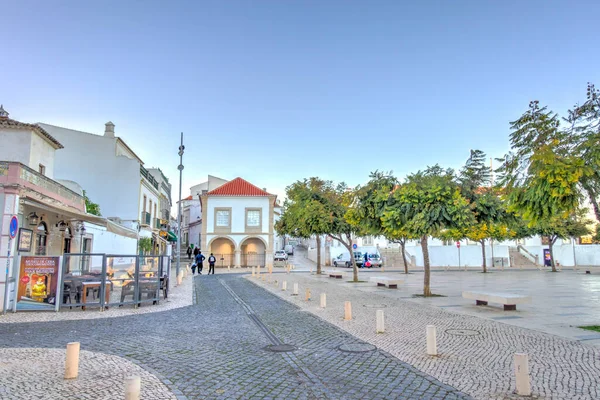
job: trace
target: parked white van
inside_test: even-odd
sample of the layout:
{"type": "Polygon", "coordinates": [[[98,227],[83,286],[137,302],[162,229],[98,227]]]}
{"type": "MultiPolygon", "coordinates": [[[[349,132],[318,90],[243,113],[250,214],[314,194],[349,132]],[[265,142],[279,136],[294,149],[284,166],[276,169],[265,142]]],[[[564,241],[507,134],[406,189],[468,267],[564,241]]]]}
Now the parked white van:
{"type": "MultiPolygon", "coordinates": [[[[377,249],[368,247],[360,247],[354,250],[354,255],[357,266],[361,269],[368,262],[368,267],[382,267],[382,259],[377,249]],[[366,253],[366,259],[364,258],[366,253]]],[[[342,266],[347,267],[351,267],[351,263],[350,256],[349,252],[345,251],[336,257],[332,257],[332,265],[335,267],[342,266]]]]}
{"type": "Polygon", "coordinates": [[[294,246],[290,244],[287,244],[284,249],[288,255],[294,255],[294,246]]]}

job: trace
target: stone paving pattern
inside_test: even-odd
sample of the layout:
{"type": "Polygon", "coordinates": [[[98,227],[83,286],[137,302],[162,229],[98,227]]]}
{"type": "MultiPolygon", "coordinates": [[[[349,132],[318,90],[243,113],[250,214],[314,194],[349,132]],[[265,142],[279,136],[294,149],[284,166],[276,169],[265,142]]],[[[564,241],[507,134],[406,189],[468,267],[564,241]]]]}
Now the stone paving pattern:
{"type": "Polygon", "coordinates": [[[56,349],[22,348],[16,349],[0,349],[0,399],[4,400],[23,399],[29,400],[52,399],[118,399],[124,397],[124,383],[126,378],[130,376],[139,376],[141,380],[141,398],[149,400],[168,400],[177,398],[154,375],[140,367],[120,357],[86,351],[80,351],[80,360],[79,375],[77,379],[69,380],[63,380],[66,350],[56,349]]]}
{"type": "MultiPolygon", "coordinates": [[[[197,305],[148,314],[100,319],[0,324],[0,348],[64,348],[66,342],[79,341],[83,350],[110,354],[131,361],[158,377],[178,399],[441,399],[465,399],[469,397],[404,363],[387,353],[380,350],[363,353],[346,353],[338,350],[339,345],[359,342],[355,337],[272,295],[237,275],[196,276],[194,295],[197,305]],[[277,343],[288,343],[298,347],[298,351],[287,353],[266,352],[265,347],[277,343]]],[[[115,399],[114,392],[105,393],[99,390],[87,395],[96,399],[115,399]]],[[[7,379],[11,382],[16,379],[9,370],[7,379]]],[[[34,376],[34,369],[29,369],[29,376],[34,376]]],[[[34,353],[23,362],[35,358],[34,353]]]]}
{"type": "Polygon", "coordinates": [[[250,280],[305,310],[386,351],[422,371],[476,398],[483,399],[497,399],[516,398],[513,365],[513,354],[519,352],[529,353],[530,368],[534,398],[563,399],[600,399],[600,349],[575,341],[494,321],[461,314],[400,299],[391,299],[385,295],[390,289],[377,287],[372,283],[354,283],[303,273],[274,274],[272,279],[278,281],[277,285],[246,276],[250,280]],[[426,326],[431,324],[437,327],[438,357],[426,356],[426,326]],[[384,334],[375,334],[376,309],[384,309],[386,329],[384,334]],[[352,301],[353,321],[343,321],[344,301],[352,301]],[[319,306],[319,293],[327,293],[327,308],[322,310],[319,306]],[[304,291],[307,286],[311,289],[312,301],[304,302],[304,291]],[[300,296],[290,296],[294,281],[298,283],[300,296]],[[288,291],[281,291],[282,280],[287,280],[288,291]],[[354,285],[360,285],[363,290],[357,291],[354,285]]]}

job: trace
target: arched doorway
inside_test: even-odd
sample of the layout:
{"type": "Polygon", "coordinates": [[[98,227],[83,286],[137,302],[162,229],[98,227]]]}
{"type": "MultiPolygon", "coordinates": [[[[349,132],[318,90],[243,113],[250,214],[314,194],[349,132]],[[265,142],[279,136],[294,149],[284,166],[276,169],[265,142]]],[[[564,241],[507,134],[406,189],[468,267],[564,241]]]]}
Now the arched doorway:
{"type": "Polygon", "coordinates": [[[48,231],[47,226],[45,222],[40,222],[37,227],[36,231],[35,254],[42,256],[46,255],[47,247],[47,239],[48,231]]]}
{"type": "Polygon", "coordinates": [[[249,267],[254,266],[266,266],[266,250],[267,246],[265,242],[260,238],[256,237],[248,237],[242,241],[240,245],[241,251],[241,266],[249,267]]]}
{"type": "Polygon", "coordinates": [[[63,242],[63,254],[66,253],[71,253],[71,245],[72,237],[71,230],[68,226],[64,231],[63,242]]]}
{"type": "Polygon", "coordinates": [[[211,240],[208,245],[208,251],[205,255],[207,259],[210,253],[213,253],[217,260],[216,266],[221,267],[235,266],[235,244],[233,240],[227,237],[218,237],[211,240]]]}

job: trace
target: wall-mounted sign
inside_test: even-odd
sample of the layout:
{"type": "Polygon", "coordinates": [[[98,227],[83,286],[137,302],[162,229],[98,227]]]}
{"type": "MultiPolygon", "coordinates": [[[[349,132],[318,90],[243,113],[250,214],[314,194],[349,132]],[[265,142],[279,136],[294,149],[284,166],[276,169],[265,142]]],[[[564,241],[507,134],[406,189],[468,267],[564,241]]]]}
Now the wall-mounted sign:
{"type": "Polygon", "coordinates": [[[159,231],[159,236],[161,237],[166,238],[168,237],[168,233],[165,231],[159,231]]]}
{"type": "Polygon", "coordinates": [[[54,310],[56,301],[57,284],[59,268],[59,257],[21,257],[20,270],[17,295],[17,310],[54,310]]]}
{"type": "Polygon", "coordinates": [[[29,229],[24,228],[20,228],[19,231],[18,246],[17,251],[20,252],[31,252],[32,243],[33,239],[33,231],[29,229]]]}

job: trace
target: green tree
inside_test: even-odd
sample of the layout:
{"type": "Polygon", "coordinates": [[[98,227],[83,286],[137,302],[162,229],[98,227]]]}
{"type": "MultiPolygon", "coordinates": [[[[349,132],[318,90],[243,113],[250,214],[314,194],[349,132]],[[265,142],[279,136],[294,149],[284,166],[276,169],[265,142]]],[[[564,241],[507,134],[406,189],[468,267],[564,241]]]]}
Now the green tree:
{"type": "Polygon", "coordinates": [[[287,197],[284,206],[284,211],[280,219],[276,225],[276,230],[281,233],[290,235],[294,237],[309,238],[316,235],[317,247],[317,274],[321,274],[321,243],[322,235],[328,234],[332,229],[332,224],[330,218],[330,213],[327,208],[328,204],[327,198],[331,196],[330,192],[335,191],[331,181],[325,181],[315,177],[311,178],[296,182],[286,188],[286,193],[287,197]]]}
{"type": "Polygon", "coordinates": [[[408,176],[406,182],[395,189],[392,195],[394,207],[388,208],[382,219],[383,226],[393,227],[400,218],[405,218],[407,231],[413,236],[419,236],[424,259],[424,283],[423,296],[431,296],[430,281],[430,264],[428,248],[428,236],[438,236],[440,232],[449,229],[463,229],[473,224],[475,220],[468,201],[461,193],[452,170],[444,170],[437,165],[408,176]]]}
{"type": "Polygon", "coordinates": [[[83,195],[85,202],[86,207],[86,211],[89,215],[90,214],[98,216],[101,216],[100,207],[97,203],[92,202],[87,196],[85,190],[83,190],[83,195]]]}
{"type": "Polygon", "coordinates": [[[150,238],[145,237],[143,238],[139,238],[138,245],[139,250],[142,255],[144,255],[149,254],[152,250],[152,239],[150,238]]]}

